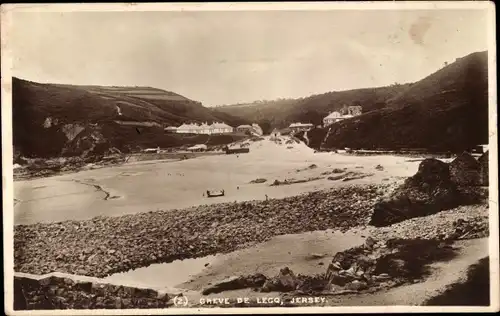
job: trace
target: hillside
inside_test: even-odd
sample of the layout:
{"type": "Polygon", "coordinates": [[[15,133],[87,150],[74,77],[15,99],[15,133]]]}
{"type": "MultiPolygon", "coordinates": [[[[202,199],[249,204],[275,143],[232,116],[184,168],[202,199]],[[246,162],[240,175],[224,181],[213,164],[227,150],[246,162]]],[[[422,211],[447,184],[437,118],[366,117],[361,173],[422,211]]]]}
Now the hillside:
{"type": "Polygon", "coordinates": [[[51,157],[61,155],[80,155],[98,147],[103,149],[113,147],[126,151],[131,148],[153,146],[175,146],[184,141],[177,136],[165,136],[162,127],[166,125],[179,125],[185,122],[205,122],[222,121],[234,126],[248,122],[244,119],[234,117],[226,113],[203,107],[201,103],[194,101],[172,92],[148,87],[117,87],[83,86],[52,84],[42,84],[13,78],[13,140],[15,149],[18,154],[29,157],[51,157]]]}
{"type": "Polygon", "coordinates": [[[458,59],[453,63],[441,69],[411,86],[387,102],[387,107],[347,120],[332,125],[328,135],[323,144],[327,148],[387,148],[391,149],[406,148],[425,148],[435,150],[441,150],[460,151],[478,144],[488,143],[488,99],[487,52],[478,52],[458,59]]]}
{"type": "Polygon", "coordinates": [[[365,113],[388,106],[386,102],[407,90],[412,84],[406,84],[404,85],[394,85],[387,87],[360,89],[330,92],[297,99],[288,99],[269,101],[263,101],[245,104],[228,105],[217,107],[218,110],[238,117],[257,122],[262,126],[270,125],[270,129],[276,127],[281,128],[285,127],[294,122],[310,122],[316,125],[322,124],[322,119],[332,111],[339,110],[345,105],[361,105],[365,113]]]}

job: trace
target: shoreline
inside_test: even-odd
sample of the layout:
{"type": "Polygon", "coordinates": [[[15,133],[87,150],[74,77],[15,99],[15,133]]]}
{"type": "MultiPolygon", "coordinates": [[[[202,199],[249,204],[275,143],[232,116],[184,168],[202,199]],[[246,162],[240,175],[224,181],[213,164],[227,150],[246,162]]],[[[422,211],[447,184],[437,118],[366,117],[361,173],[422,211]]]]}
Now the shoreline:
{"type": "Polygon", "coordinates": [[[309,193],[281,199],[272,199],[268,201],[258,201],[214,204],[169,211],[158,211],[113,217],[96,217],[90,220],[76,221],[72,220],[54,223],[42,223],[27,225],[16,225],[14,234],[15,254],[15,271],[20,272],[43,274],[57,271],[99,277],[104,277],[117,272],[122,272],[156,263],[164,263],[179,259],[195,258],[217,253],[227,253],[250,245],[268,240],[274,236],[319,230],[334,229],[347,232],[350,228],[367,225],[373,202],[384,194],[383,189],[387,186],[363,185],[352,185],[333,189],[309,193]]]}
{"type": "MultiPolygon", "coordinates": [[[[127,158],[125,161],[115,162],[108,162],[103,164],[105,160],[94,163],[89,163],[82,166],[60,171],[51,171],[45,174],[44,173],[51,169],[40,169],[41,175],[34,175],[28,174],[16,175],[14,171],[13,181],[15,182],[35,180],[36,179],[49,178],[62,175],[76,174],[82,171],[101,169],[105,168],[109,168],[139,164],[150,164],[182,161],[182,158],[167,158],[163,159],[153,158],[158,154],[138,153],[131,154],[129,158],[136,156],[146,155],[150,155],[152,159],[142,159],[130,161],[127,158]]],[[[419,161],[428,158],[435,158],[441,160],[448,160],[453,159],[456,155],[451,156],[437,153],[420,153],[404,152],[402,153],[386,151],[364,152],[359,153],[355,152],[351,153],[343,152],[335,152],[335,150],[326,150],[324,151],[318,151],[314,154],[332,154],[344,156],[360,157],[367,156],[386,156],[401,157],[419,161]]],[[[178,152],[168,153],[168,155],[174,155],[172,156],[193,155],[189,159],[195,159],[207,156],[214,156],[225,155],[224,153],[216,152],[196,153],[178,152]]],[[[307,147],[313,150],[313,148],[307,147]]],[[[49,161],[52,159],[46,159],[49,161]]],[[[22,168],[26,168],[24,165],[22,168]]]]}

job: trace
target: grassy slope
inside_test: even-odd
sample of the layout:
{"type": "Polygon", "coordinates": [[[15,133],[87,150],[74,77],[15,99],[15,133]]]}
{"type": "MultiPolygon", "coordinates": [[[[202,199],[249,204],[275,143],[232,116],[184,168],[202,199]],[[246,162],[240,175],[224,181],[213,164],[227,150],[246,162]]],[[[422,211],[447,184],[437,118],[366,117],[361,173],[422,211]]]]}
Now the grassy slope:
{"type": "Polygon", "coordinates": [[[472,54],[460,59],[431,75],[414,84],[405,91],[388,101],[388,107],[365,114],[333,125],[326,141],[325,147],[380,148],[425,148],[458,151],[466,149],[477,144],[488,142],[488,94],[487,71],[487,52],[472,54]]]}
{"type": "Polygon", "coordinates": [[[17,152],[26,156],[45,157],[56,156],[64,152],[70,155],[79,155],[83,147],[88,148],[93,141],[91,136],[92,132],[98,130],[106,140],[102,146],[124,148],[126,143],[128,147],[157,145],[172,146],[183,143],[183,137],[175,136],[165,136],[163,130],[159,128],[146,129],[142,128],[138,131],[134,126],[118,126],[113,120],[146,122],[154,122],[164,125],[179,125],[186,121],[203,122],[223,121],[234,126],[248,122],[244,119],[236,118],[226,113],[222,113],[203,107],[200,103],[171,92],[147,87],[114,87],[80,86],[53,84],[41,84],[13,78],[13,141],[17,152]],[[75,123],[84,126],[85,130],[72,142],[68,142],[62,130],[62,125],[75,123]],[[58,123],[44,129],[43,124],[47,117],[57,119],[58,123]],[[84,147],[79,141],[82,136],[86,138],[84,147]],[[64,150],[69,146],[71,150],[64,150]],[[117,114],[120,108],[121,115],[117,114]]]}
{"type": "Polygon", "coordinates": [[[277,127],[281,128],[285,127],[294,122],[310,122],[316,125],[322,124],[322,120],[330,111],[339,110],[345,105],[362,105],[364,113],[385,107],[388,100],[396,96],[410,87],[410,84],[386,87],[350,90],[346,91],[331,92],[311,96],[306,98],[256,102],[248,104],[241,104],[218,107],[219,110],[248,120],[257,122],[262,125],[270,124],[271,128],[277,127]]]}
{"type": "Polygon", "coordinates": [[[283,100],[261,101],[245,104],[226,105],[217,107],[216,109],[221,112],[238,117],[244,118],[249,121],[258,123],[265,134],[269,134],[274,127],[284,127],[285,123],[281,122],[284,120],[283,114],[291,108],[295,106],[301,100],[297,99],[285,99],[283,100]]]}

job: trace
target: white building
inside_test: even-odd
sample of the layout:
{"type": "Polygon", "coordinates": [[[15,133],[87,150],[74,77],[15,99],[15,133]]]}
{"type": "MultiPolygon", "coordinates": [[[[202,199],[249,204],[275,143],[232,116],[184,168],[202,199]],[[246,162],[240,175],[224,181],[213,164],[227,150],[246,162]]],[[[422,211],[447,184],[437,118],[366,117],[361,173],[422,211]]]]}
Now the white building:
{"type": "Polygon", "coordinates": [[[289,127],[292,132],[308,131],[314,127],[314,125],[310,123],[291,123],[289,127]]]}
{"type": "Polygon", "coordinates": [[[210,135],[211,134],[220,134],[231,133],[234,131],[233,127],[230,126],[222,122],[217,122],[209,126],[210,135]]]}
{"type": "Polygon", "coordinates": [[[361,114],[361,107],[359,106],[350,106],[352,107],[347,107],[341,111],[345,113],[345,114],[340,113],[342,112],[337,111],[332,112],[327,116],[323,119],[323,126],[328,126],[335,123],[361,114]]]}
{"type": "Polygon", "coordinates": [[[210,125],[206,123],[200,124],[183,124],[177,128],[177,133],[194,134],[224,134],[233,132],[233,127],[221,122],[217,122],[210,125]]]}
{"type": "Polygon", "coordinates": [[[183,124],[177,128],[177,133],[192,134],[199,134],[200,128],[199,128],[200,126],[196,124],[187,124],[185,123],[183,124]]]}

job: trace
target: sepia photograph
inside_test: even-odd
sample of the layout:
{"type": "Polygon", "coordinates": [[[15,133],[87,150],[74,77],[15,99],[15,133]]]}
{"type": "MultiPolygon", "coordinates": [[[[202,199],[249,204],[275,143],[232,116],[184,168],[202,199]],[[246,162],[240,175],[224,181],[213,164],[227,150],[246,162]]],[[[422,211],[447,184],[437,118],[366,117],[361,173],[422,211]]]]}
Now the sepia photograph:
{"type": "Polygon", "coordinates": [[[499,286],[495,7],[493,1],[391,2],[98,4],[10,4],[1,6],[2,68],[2,147],[4,250],[4,308],[7,315],[157,314],[414,312],[441,311],[499,311],[499,286]]]}

